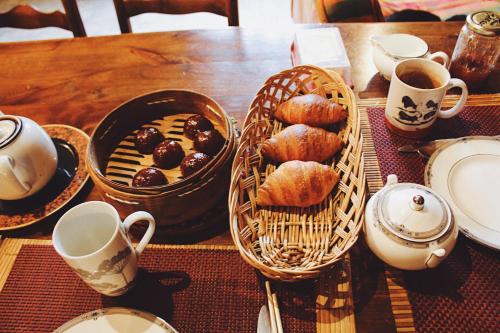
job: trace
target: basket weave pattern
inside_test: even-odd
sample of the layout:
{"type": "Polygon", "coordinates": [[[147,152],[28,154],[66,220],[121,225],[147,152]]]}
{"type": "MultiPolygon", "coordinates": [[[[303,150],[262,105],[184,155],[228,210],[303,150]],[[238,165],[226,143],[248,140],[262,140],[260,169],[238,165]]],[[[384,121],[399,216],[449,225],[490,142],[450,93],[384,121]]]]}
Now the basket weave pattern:
{"type": "Polygon", "coordinates": [[[338,74],[327,72],[314,66],[299,66],[270,77],[254,98],[244,123],[241,139],[232,168],[232,178],[229,196],[230,228],[233,239],[244,260],[270,278],[286,281],[296,281],[316,277],[323,270],[330,267],[341,258],[356,241],[363,221],[366,182],[364,173],[360,119],[353,93],[345,84],[338,74]],[[282,130],[286,125],[271,117],[278,105],[294,96],[309,93],[319,94],[341,105],[348,110],[348,121],[329,129],[337,133],[344,146],[334,159],[324,162],[333,168],[341,177],[339,184],[325,200],[319,204],[307,208],[287,207],[262,207],[256,205],[256,194],[259,187],[278,165],[264,160],[260,153],[260,147],[263,141],[282,130]]]}

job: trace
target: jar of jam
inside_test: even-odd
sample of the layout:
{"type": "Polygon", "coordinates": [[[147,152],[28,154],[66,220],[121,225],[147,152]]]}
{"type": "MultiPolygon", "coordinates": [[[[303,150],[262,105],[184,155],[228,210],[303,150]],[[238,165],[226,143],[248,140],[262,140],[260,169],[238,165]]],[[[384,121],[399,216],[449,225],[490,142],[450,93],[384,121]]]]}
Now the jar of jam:
{"type": "Polygon", "coordinates": [[[459,78],[466,82],[469,89],[473,91],[479,89],[495,69],[499,57],[500,49],[499,37],[500,31],[500,12],[488,11],[481,11],[467,15],[466,23],[461,30],[452,57],[450,68],[450,72],[453,77],[459,78]]]}

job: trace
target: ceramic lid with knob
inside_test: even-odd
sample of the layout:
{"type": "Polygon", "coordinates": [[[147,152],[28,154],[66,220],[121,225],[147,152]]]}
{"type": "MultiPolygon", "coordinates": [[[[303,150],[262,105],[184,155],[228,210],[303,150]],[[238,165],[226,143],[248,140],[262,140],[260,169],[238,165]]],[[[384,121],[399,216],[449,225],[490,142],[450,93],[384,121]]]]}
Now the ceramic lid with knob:
{"type": "Polygon", "coordinates": [[[415,242],[429,242],[438,239],[448,231],[452,223],[452,216],[450,208],[444,199],[429,188],[422,185],[410,183],[397,183],[397,177],[391,174],[388,178],[388,185],[378,193],[374,209],[377,220],[392,233],[403,239],[415,242]]]}

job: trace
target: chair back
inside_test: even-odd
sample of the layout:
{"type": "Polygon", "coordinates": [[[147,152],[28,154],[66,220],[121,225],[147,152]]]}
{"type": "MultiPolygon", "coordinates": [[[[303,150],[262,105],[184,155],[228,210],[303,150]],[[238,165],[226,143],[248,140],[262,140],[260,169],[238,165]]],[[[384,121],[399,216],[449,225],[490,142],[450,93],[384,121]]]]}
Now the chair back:
{"type": "Polygon", "coordinates": [[[9,11],[0,14],[0,27],[5,27],[29,29],[34,29],[48,27],[56,27],[71,31],[75,37],[82,37],[86,36],[85,30],[77,7],[76,0],[61,0],[65,10],[65,14],[59,11],[55,11],[50,13],[44,13],[39,11],[28,5],[20,5],[16,6],[9,11]]]}
{"type": "Polygon", "coordinates": [[[132,31],[130,23],[130,18],[137,15],[145,13],[180,14],[186,14],[200,12],[208,12],[227,17],[229,26],[239,26],[238,7],[237,0],[114,0],[115,7],[120,27],[121,33],[129,33],[132,31]]]}

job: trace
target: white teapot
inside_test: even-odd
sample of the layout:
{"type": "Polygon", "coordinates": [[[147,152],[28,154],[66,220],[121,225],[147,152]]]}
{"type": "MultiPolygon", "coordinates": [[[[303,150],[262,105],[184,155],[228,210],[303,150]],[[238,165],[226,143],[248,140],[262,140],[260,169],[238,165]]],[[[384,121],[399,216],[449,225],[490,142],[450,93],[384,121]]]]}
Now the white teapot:
{"type": "Polygon", "coordinates": [[[422,185],[410,183],[398,183],[396,175],[388,175],[387,184],[368,201],[366,209],[364,228],[366,242],[371,250],[385,263],[398,268],[408,270],[417,270],[435,267],[449,255],[454,247],[458,236],[458,227],[454,220],[449,206],[445,200],[431,189],[422,185]]]}
{"type": "Polygon", "coordinates": [[[390,35],[372,36],[371,35],[370,40],[373,46],[373,60],[376,67],[383,77],[390,81],[393,70],[397,62],[405,59],[414,58],[427,58],[432,60],[440,58],[444,67],[447,67],[449,62],[449,58],[447,54],[441,51],[430,54],[428,44],[420,38],[409,34],[388,34],[390,35]]]}
{"type": "Polygon", "coordinates": [[[48,134],[36,123],[28,118],[9,115],[3,115],[0,111],[0,200],[15,200],[25,198],[37,192],[47,184],[56,172],[58,158],[55,146],[48,134]]]}

